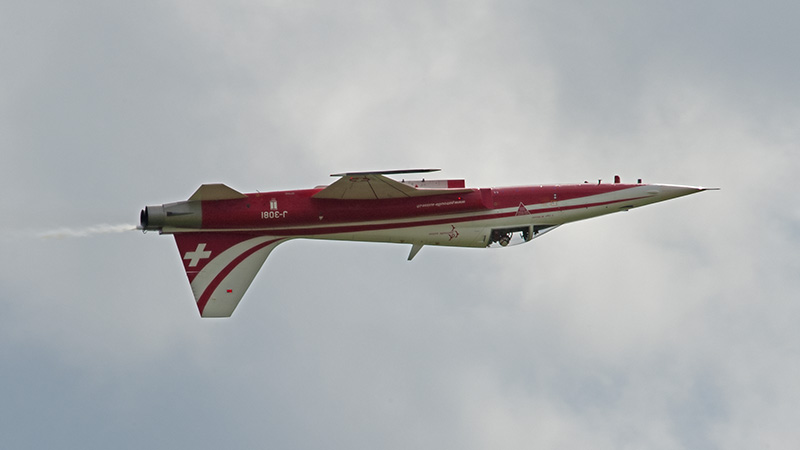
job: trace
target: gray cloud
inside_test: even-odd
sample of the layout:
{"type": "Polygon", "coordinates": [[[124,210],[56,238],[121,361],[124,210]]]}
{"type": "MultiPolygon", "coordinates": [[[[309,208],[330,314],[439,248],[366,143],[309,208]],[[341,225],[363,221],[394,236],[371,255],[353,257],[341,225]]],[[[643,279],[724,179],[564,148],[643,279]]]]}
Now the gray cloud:
{"type": "Polygon", "coordinates": [[[789,191],[798,161],[798,62],[791,56],[799,10],[792,4],[607,3],[442,2],[321,4],[312,2],[71,3],[5,2],[0,15],[0,55],[6,63],[0,77],[0,132],[2,195],[0,270],[3,399],[0,433],[13,448],[271,447],[408,448],[564,447],[739,448],[797,446],[797,350],[798,197],[789,191]],[[203,182],[224,182],[246,191],[308,187],[329,182],[329,172],[418,166],[444,167],[446,177],[465,177],[470,186],[608,180],[614,174],[656,182],[722,186],[722,190],[567,226],[529,245],[502,250],[424,249],[412,263],[406,263],[407,247],[293,240],[276,249],[231,320],[199,320],[171,238],[133,232],[42,240],[41,233],[135,222],[141,206],[186,198],[203,182]]]}

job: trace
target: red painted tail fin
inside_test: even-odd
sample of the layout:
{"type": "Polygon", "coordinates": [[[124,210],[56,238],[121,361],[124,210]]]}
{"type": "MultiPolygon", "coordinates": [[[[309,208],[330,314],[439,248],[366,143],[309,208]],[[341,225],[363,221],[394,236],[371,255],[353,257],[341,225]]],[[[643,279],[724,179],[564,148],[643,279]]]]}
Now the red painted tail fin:
{"type": "Polygon", "coordinates": [[[175,238],[201,317],[229,317],[236,307],[257,273],[272,250],[285,239],[272,236],[262,236],[244,233],[227,233],[190,232],[186,233],[175,233],[175,238]]]}

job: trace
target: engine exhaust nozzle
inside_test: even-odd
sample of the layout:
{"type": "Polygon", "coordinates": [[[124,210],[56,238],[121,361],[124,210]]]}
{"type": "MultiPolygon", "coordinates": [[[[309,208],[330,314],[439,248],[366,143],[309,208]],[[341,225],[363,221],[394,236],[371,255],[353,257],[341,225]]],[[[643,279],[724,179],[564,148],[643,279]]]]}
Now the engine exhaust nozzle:
{"type": "Polygon", "coordinates": [[[146,206],[140,213],[140,226],[142,230],[152,230],[163,231],[164,228],[189,228],[196,229],[202,227],[202,209],[199,201],[189,201],[187,202],[179,202],[153,206],[146,206]]]}

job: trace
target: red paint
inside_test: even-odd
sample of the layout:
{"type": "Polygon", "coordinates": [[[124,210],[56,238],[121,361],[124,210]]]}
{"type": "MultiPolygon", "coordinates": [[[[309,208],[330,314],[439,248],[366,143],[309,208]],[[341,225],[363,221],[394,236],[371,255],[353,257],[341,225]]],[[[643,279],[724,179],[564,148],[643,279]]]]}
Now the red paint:
{"type": "Polygon", "coordinates": [[[310,225],[335,225],[357,222],[418,218],[422,224],[425,217],[478,212],[489,212],[493,209],[516,207],[521,203],[528,206],[551,203],[555,194],[560,202],[627,189],[637,185],[609,184],[599,185],[580,184],[532,187],[517,187],[474,190],[467,194],[454,194],[423,197],[376,200],[353,200],[315,199],[310,197],[322,189],[270,192],[266,193],[248,194],[246,199],[211,201],[203,202],[203,229],[270,229],[283,230],[310,225]],[[271,208],[270,202],[274,198],[277,208],[271,208]]]}
{"type": "Polygon", "coordinates": [[[191,283],[199,272],[212,260],[229,248],[246,240],[259,235],[259,233],[225,233],[203,232],[194,232],[192,233],[174,233],[175,239],[181,258],[188,252],[192,252],[197,248],[198,244],[205,244],[205,250],[212,252],[209,257],[198,261],[197,265],[193,267],[189,267],[189,260],[183,259],[184,268],[190,283],[191,283]]]}

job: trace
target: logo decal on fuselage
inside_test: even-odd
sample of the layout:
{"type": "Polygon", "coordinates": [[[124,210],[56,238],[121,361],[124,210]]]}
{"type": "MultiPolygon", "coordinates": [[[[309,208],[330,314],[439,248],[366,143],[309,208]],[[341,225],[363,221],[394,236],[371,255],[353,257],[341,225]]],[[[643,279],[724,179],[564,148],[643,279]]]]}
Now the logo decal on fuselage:
{"type": "Polygon", "coordinates": [[[459,236],[459,232],[456,229],[454,225],[451,225],[451,229],[450,231],[434,232],[429,233],[429,236],[447,236],[450,238],[447,240],[451,241],[459,236]]]}
{"type": "Polygon", "coordinates": [[[459,232],[456,230],[454,225],[451,225],[452,229],[448,234],[449,238],[449,240],[453,240],[453,239],[458,237],[459,236],[459,232]]]}

